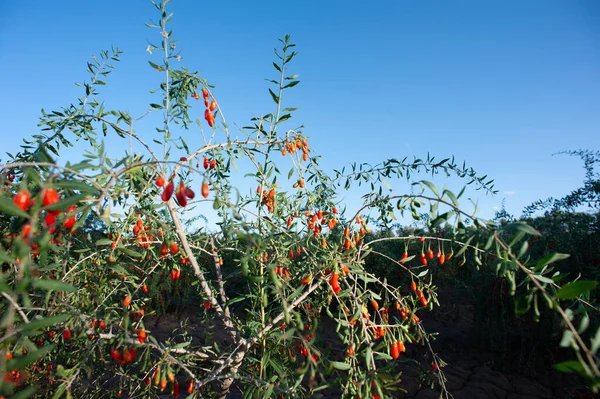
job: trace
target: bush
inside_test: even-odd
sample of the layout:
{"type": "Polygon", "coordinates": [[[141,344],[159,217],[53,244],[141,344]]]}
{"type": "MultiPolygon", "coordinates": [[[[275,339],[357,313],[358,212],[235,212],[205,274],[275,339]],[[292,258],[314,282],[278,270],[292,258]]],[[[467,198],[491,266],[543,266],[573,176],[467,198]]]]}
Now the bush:
{"type": "MultiPolygon", "coordinates": [[[[133,132],[135,118],[126,111],[112,110],[98,95],[121,51],[104,51],[87,66],[92,78],[82,84],[84,93],[77,103],[42,115],[42,133],[23,145],[23,150],[2,167],[4,189],[0,198],[2,245],[0,250],[2,310],[0,371],[6,375],[0,386],[3,395],[53,397],[154,397],[163,392],[192,397],[224,397],[232,388],[243,389],[245,397],[312,396],[331,388],[344,397],[386,397],[402,386],[396,360],[409,342],[425,344],[430,340],[420,321],[437,303],[435,286],[423,259],[377,251],[375,239],[369,243],[370,225],[389,230],[397,212],[421,220],[420,210],[428,208],[423,241],[414,236],[381,236],[385,240],[435,248],[440,244],[465,266],[481,265],[483,260],[496,263],[496,274],[505,277],[513,294],[518,280],[527,288],[518,300],[520,311],[544,300],[569,323],[559,299],[577,300],[596,286],[593,282],[579,282],[560,288],[548,274],[559,255],[534,262],[524,242],[539,233],[523,222],[498,228],[462,211],[459,202],[464,192],[440,191],[428,181],[412,181],[411,172],[455,174],[483,190],[493,191],[493,183],[449,159],[387,160],[373,167],[355,164],[327,176],[302,130],[288,128],[294,109],[283,107],[283,95],[300,82],[287,68],[297,54],[289,36],[283,38],[274,63],[277,76],[269,92],[276,110],[252,119],[242,139],[234,139],[212,87],[200,74],[174,68],[171,61],[179,58],[168,26],[170,15],[165,1],[158,5],[160,42],[149,50],[162,51],[163,59],[149,64],[165,79],[159,85],[162,101],[150,105],[150,114],[164,116],[151,142],[133,132]],[[153,315],[188,310],[203,329],[202,335],[191,334],[198,328],[184,321],[167,337],[155,333],[148,323],[153,315]],[[335,190],[354,185],[369,184],[372,191],[357,214],[345,215],[335,190]],[[116,160],[107,156],[101,136],[114,134],[126,142],[135,142],[143,155],[131,152],[116,160]],[[380,257],[397,271],[399,287],[365,269],[365,258],[380,257]],[[415,194],[390,195],[381,184],[383,178],[407,178],[416,187],[415,194]],[[70,146],[75,139],[87,145],[84,161],[57,163],[61,147],[70,146]],[[211,232],[193,227],[199,212],[213,212],[219,231],[211,232]],[[185,138],[190,131],[206,141],[198,149],[190,149],[185,138]],[[256,189],[239,189],[234,186],[239,171],[256,189]],[[194,127],[195,104],[199,103],[205,120],[194,127]],[[335,330],[323,327],[326,315],[334,322],[335,330]]],[[[561,367],[579,370],[597,384],[596,339],[589,350],[571,323],[563,340],[579,349],[579,360],[561,367]]],[[[444,361],[426,345],[434,377],[442,381],[444,361]]],[[[422,253],[442,264],[441,255],[422,253]]]]}

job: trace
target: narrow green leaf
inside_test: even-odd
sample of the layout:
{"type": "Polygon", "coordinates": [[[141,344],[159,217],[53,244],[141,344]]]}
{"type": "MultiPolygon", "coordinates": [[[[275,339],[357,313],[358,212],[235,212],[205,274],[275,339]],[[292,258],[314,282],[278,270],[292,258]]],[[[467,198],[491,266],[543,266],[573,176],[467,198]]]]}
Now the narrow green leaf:
{"type": "Polygon", "coordinates": [[[535,275],[535,274],[531,276],[533,277],[539,281],[540,281],[547,284],[553,284],[554,282],[553,280],[547,277],[540,275],[535,275]]]}
{"type": "Polygon", "coordinates": [[[69,314],[59,314],[61,315],[51,316],[43,319],[37,320],[33,320],[28,323],[21,326],[22,331],[35,331],[43,329],[51,325],[59,324],[69,319],[72,316],[69,314]]]}
{"type": "Polygon", "coordinates": [[[590,351],[595,354],[600,347],[600,327],[599,327],[596,332],[595,336],[591,339],[591,344],[590,351]]]}
{"type": "Polygon", "coordinates": [[[2,213],[13,216],[17,216],[27,218],[30,216],[24,211],[20,208],[15,205],[10,199],[6,198],[0,198],[0,213],[2,213]]]}
{"type": "Polygon", "coordinates": [[[52,397],[52,399],[60,399],[65,392],[66,390],[66,382],[58,386],[52,397]]]}
{"type": "Polygon", "coordinates": [[[560,299],[574,299],[596,288],[598,284],[597,281],[587,280],[582,280],[568,283],[561,287],[555,296],[560,299]]]}
{"type": "Polygon", "coordinates": [[[128,248],[122,247],[118,247],[119,251],[124,253],[129,256],[139,258],[143,256],[142,254],[136,251],[132,250],[128,248]]]}
{"type": "Polygon", "coordinates": [[[278,123],[285,121],[291,118],[291,114],[287,113],[289,114],[285,114],[281,116],[277,122],[278,123]]]}
{"type": "Polygon", "coordinates": [[[450,216],[451,212],[447,212],[440,215],[434,219],[431,223],[431,227],[434,228],[438,227],[439,226],[447,221],[449,216],[450,216]]]}
{"type": "Polygon", "coordinates": [[[240,295],[242,296],[238,296],[232,299],[225,304],[225,306],[230,306],[233,304],[246,300],[248,297],[248,295],[240,295]]]}
{"type": "Polygon", "coordinates": [[[538,271],[545,267],[546,265],[562,260],[569,258],[570,256],[569,254],[553,253],[551,253],[543,258],[538,262],[534,268],[534,271],[538,271]]]}
{"type": "Polygon", "coordinates": [[[160,66],[150,61],[148,61],[151,67],[155,69],[160,72],[161,71],[165,70],[160,66]]]}
{"type": "Polygon", "coordinates": [[[457,252],[455,256],[457,257],[463,254],[467,249],[471,241],[473,240],[474,236],[470,236],[460,250],[457,252]]]}
{"type": "Polygon", "coordinates": [[[562,338],[559,344],[560,347],[570,347],[573,341],[573,334],[571,330],[565,330],[563,334],[562,338]]]}
{"type": "Polygon", "coordinates": [[[60,188],[79,191],[89,193],[93,195],[98,194],[99,190],[96,188],[82,181],[70,180],[68,181],[65,180],[54,183],[54,187],[60,188]]]}
{"type": "Polygon", "coordinates": [[[273,101],[277,104],[279,104],[279,97],[270,89],[269,88],[269,93],[271,94],[273,101]]]}
{"type": "Polygon", "coordinates": [[[580,374],[584,372],[584,369],[579,362],[575,361],[566,361],[553,365],[553,366],[557,371],[569,373],[578,373],[580,374]]]}
{"type": "Polygon", "coordinates": [[[289,83],[284,86],[283,85],[283,89],[290,88],[295,86],[301,81],[293,81],[289,83]]]}
{"type": "Polygon", "coordinates": [[[439,197],[439,193],[435,185],[432,183],[428,181],[424,180],[422,180],[421,183],[427,186],[436,196],[437,197],[439,197]]]}
{"type": "Polygon", "coordinates": [[[48,291],[74,292],[76,292],[77,288],[70,284],[55,280],[45,279],[37,279],[32,282],[33,287],[36,288],[48,291]]]}
{"type": "Polygon", "coordinates": [[[46,206],[44,209],[49,210],[64,210],[69,207],[69,206],[78,204],[80,202],[85,199],[88,195],[80,194],[77,195],[69,196],[61,201],[57,202],[57,203],[46,206]]]}
{"type": "Polygon", "coordinates": [[[334,361],[330,361],[330,364],[335,368],[339,370],[349,370],[351,367],[351,365],[347,363],[334,361]]]}
{"type": "Polygon", "coordinates": [[[14,358],[8,361],[6,365],[8,370],[18,369],[25,369],[34,362],[44,356],[55,348],[55,344],[48,344],[32,352],[30,352],[22,356],[14,358]]]}
{"type": "Polygon", "coordinates": [[[515,312],[517,315],[521,315],[526,313],[530,310],[532,298],[531,294],[526,296],[521,296],[515,299],[515,312]]]}
{"type": "Polygon", "coordinates": [[[517,230],[525,233],[528,234],[536,236],[540,236],[542,234],[541,233],[534,229],[534,228],[523,222],[516,222],[506,227],[513,227],[517,230]]]}
{"type": "Polygon", "coordinates": [[[12,399],[26,399],[31,397],[37,391],[37,387],[33,386],[30,386],[12,395],[12,399]]]}

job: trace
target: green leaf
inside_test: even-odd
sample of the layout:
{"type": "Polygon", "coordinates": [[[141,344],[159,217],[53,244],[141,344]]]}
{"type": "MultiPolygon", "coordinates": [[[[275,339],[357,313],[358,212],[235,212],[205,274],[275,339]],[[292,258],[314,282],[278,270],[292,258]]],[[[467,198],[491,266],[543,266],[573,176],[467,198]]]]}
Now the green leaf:
{"type": "Polygon", "coordinates": [[[471,241],[473,240],[474,236],[472,236],[467,239],[467,240],[463,245],[459,251],[455,254],[455,257],[457,257],[463,254],[467,249],[471,241]]]}
{"type": "Polygon", "coordinates": [[[162,67],[150,61],[148,61],[151,67],[155,69],[160,72],[164,70],[162,67]]]}
{"type": "Polygon", "coordinates": [[[573,334],[571,330],[565,330],[563,334],[563,336],[559,344],[559,346],[564,348],[565,347],[571,346],[571,345],[573,342],[573,334]]]}
{"type": "Polygon", "coordinates": [[[27,213],[20,208],[15,205],[10,199],[6,198],[0,198],[0,212],[8,215],[28,218],[29,216],[27,213]]]}
{"type": "Polygon", "coordinates": [[[35,331],[40,330],[52,325],[59,324],[69,319],[72,315],[64,313],[66,314],[62,314],[45,318],[40,320],[33,320],[26,324],[21,325],[22,331],[35,331]]]}
{"type": "Polygon", "coordinates": [[[293,81],[289,83],[283,87],[283,89],[290,88],[295,86],[301,81],[293,81]]]}
{"type": "Polygon", "coordinates": [[[335,368],[342,371],[347,370],[351,369],[351,365],[347,363],[334,361],[330,361],[330,364],[335,368]]]}
{"type": "Polygon", "coordinates": [[[570,256],[569,254],[553,253],[551,253],[540,260],[534,268],[533,271],[538,271],[545,267],[546,265],[562,260],[569,258],[570,256]]]}
{"type": "Polygon", "coordinates": [[[242,296],[238,296],[232,299],[225,304],[227,307],[238,302],[240,302],[246,300],[248,297],[248,295],[240,295],[242,296]]]}
{"type": "Polygon", "coordinates": [[[590,349],[592,353],[596,353],[597,351],[600,347],[600,328],[598,328],[595,335],[591,340],[591,345],[590,349]]]}
{"type": "Polygon", "coordinates": [[[515,314],[520,315],[524,314],[530,310],[532,298],[531,294],[526,296],[521,296],[515,299],[515,314]]]}
{"type": "MultiPolygon", "coordinates": [[[[459,206],[459,202],[457,197],[452,192],[448,190],[444,190],[444,194],[448,195],[454,206],[457,207],[459,206]]],[[[464,188],[463,189],[464,191],[464,188]]]]}
{"type": "Polygon", "coordinates": [[[54,183],[54,187],[61,188],[71,190],[75,190],[92,194],[93,195],[100,193],[98,189],[84,182],[80,181],[76,181],[72,180],[68,181],[64,180],[66,181],[62,181],[54,183]]]}
{"type": "Polygon", "coordinates": [[[439,195],[438,191],[436,187],[433,183],[432,183],[428,181],[424,180],[420,182],[426,186],[437,196],[435,197],[439,197],[439,195]]]}
{"type": "Polygon", "coordinates": [[[66,383],[67,382],[63,383],[58,387],[56,389],[52,397],[52,399],[58,399],[62,397],[66,390],[66,383]]]}
{"type": "Polygon", "coordinates": [[[556,297],[560,299],[574,299],[596,288],[598,284],[597,281],[589,280],[581,280],[570,283],[568,283],[561,287],[557,293],[556,297]]]}
{"type": "Polygon", "coordinates": [[[447,212],[440,215],[431,222],[431,227],[434,228],[439,226],[448,220],[448,218],[451,214],[451,212],[447,212]]]}
{"type": "Polygon", "coordinates": [[[269,93],[270,93],[273,99],[276,104],[279,104],[279,97],[270,89],[269,88],[269,93]]]}
{"type": "Polygon", "coordinates": [[[278,120],[277,123],[279,123],[287,120],[291,118],[291,114],[286,114],[282,115],[278,120]]]}
{"type": "Polygon", "coordinates": [[[25,399],[29,398],[37,391],[37,387],[33,386],[32,386],[20,391],[12,396],[12,399],[25,399]]]}
{"type": "Polygon", "coordinates": [[[30,352],[23,356],[9,360],[6,365],[8,370],[19,369],[23,369],[27,367],[37,360],[41,358],[51,351],[55,348],[55,344],[49,344],[32,352],[30,352]]]}
{"type": "Polygon", "coordinates": [[[557,370],[558,371],[569,373],[583,373],[584,369],[579,362],[575,361],[566,361],[554,365],[553,368],[557,370]]]}
{"type": "Polygon", "coordinates": [[[534,229],[534,228],[523,222],[516,222],[512,224],[507,226],[508,227],[512,227],[519,231],[523,232],[524,233],[536,236],[541,236],[541,233],[534,229]]]}
{"type": "Polygon", "coordinates": [[[55,280],[43,279],[35,279],[32,284],[34,288],[36,288],[48,291],[76,292],[77,288],[70,284],[55,280]]]}
{"type": "MultiPolygon", "coordinates": [[[[0,249],[0,263],[8,262],[11,263],[14,261],[14,258],[10,256],[1,248],[0,249]]],[[[1,280],[1,275],[0,278],[1,280]]]]}
{"type": "Polygon", "coordinates": [[[126,248],[122,247],[118,247],[119,251],[124,253],[129,256],[139,258],[143,256],[142,254],[136,251],[126,248]]]}
{"type": "Polygon", "coordinates": [[[554,282],[553,280],[547,277],[539,275],[535,275],[535,274],[531,276],[533,277],[539,281],[540,281],[547,284],[553,284],[554,282]]]}
{"type": "Polygon", "coordinates": [[[87,197],[87,195],[81,194],[77,194],[79,195],[70,196],[61,201],[57,202],[57,203],[46,206],[44,209],[49,210],[64,210],[70,206],[72,205],[76,205],[87,197]]]}
{"type": "Polygon", "coordinates": [[[113,242],[113,240],[107,239],[101,239],[96,242],[97,247],[98,246],[111,245],[113,242]]]}

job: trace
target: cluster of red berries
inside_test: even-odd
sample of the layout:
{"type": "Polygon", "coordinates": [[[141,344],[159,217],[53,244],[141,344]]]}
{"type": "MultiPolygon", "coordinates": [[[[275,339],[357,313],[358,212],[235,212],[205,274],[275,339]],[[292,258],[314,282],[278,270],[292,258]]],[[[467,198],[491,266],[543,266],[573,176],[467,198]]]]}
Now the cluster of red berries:
{"type": "MultiPolygon", "coordinates": [[[[275,193],[276,195],[275,189],[271,189],[268,193],[266,190],[262,190],[261,205],[263,205],[267,207],[268,212],[272,213],[274,211],[275,203],[275,193]]],[[[261,186],[257,186],[257,193],[261,194],[261,186]]]]}
{"type": "MultiPolygon", "coordinates": [[[[217,107],[217,103],[213,97],[209,102],[209,93],[204,87],[202,90],[202,95],[206,109],[205,112],[205,119],[211,128],[213,127],[215,119],[216,113],[215,111],[217,107]]],[[[192,96],[197,100],[201,99],[199,93],[193,93],[192,96]]]]}
{"type": "MultiPolygon", "coordinates": [[[[186,185],[181,181],[176,192],[174,184],[171,180],[166,186],[163,191],[161,195],[161,199],[165,202],[169,201],[172,197],[174,192],[178,204],[183,207],[187,206],[188,202],[188,199],[194,199],[195,195],[194,191],[190,188],[185,186],[186,185]]],[[[161,176],[156,180],[155,184],[159,187],[163,187],[166,183],[165,178],[161,176]]],[[[206,198],[208,195],[208,185],[204,182],[202,188],[202,195],[206,198]]]]}

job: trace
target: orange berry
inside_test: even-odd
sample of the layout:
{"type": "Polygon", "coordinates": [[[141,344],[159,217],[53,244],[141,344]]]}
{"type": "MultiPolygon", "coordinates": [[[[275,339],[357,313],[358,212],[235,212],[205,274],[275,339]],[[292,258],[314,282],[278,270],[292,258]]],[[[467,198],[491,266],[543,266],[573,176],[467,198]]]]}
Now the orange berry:
{"type": "Polygon", "coordinates": [[[207,181],[203,182],[201,190],[201,193],[204,198],[207,198],[209,194],[209,187],[207,181]]]}
{"type": "Polygon", "coordinates": [[[379,305],[378,303],[374,298],[371,302],[372,305],[375,310],[375,311],[379,310],[379,305]]]}
{"type": "Polygon", "coordinates": [[[145,344],[144,343],[146,339],[147,335],[146,331],[142,329],[138,333],[138,339],[141,344],[145,344]]]}

